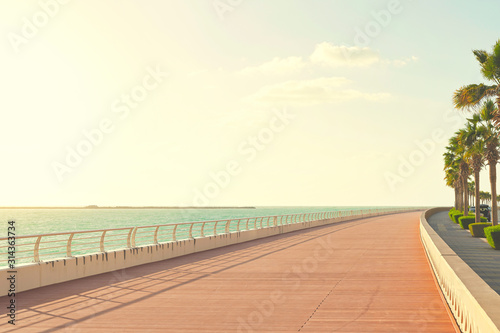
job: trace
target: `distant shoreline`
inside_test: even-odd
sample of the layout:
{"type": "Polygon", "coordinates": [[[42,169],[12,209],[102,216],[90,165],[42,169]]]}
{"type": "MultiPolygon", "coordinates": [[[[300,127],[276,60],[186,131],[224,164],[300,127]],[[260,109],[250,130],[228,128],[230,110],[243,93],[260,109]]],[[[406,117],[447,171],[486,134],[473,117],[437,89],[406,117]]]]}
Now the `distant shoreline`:
{"type": "Polygon", "coordinates": [[[99,207],[101,206],[90,205],[92,206],[76,207],[0,207],[0,209],[256,209],[256,207],[249,206],[247,207],[203,207],[189,206],[185,207],[179,206],[108,206],[99,207]]]}

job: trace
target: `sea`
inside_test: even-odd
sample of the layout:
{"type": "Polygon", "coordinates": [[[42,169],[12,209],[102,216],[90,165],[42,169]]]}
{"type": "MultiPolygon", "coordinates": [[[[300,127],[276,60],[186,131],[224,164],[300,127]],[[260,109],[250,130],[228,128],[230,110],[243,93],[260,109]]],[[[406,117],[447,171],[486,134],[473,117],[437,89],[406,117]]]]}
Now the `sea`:
{"type": "Polygon", "coordinates": [[[0,209],[0,237],[6,237],[8,221],[15,221],[16,235],[20,236],[72,231],[80,231],[126,227],[147,226],[187,222],[208,221],[241,218],[319,212],[347,210],[359,211],[363,209],[382,208],[391,208],[393,207],[371,206],[316,206],[292,207],[224,208],[195,208],[184,209],[180,208],[142,209],[133,209],[129,208],[121,209],[112,208],[108,209],[103,208],[93,209],[86,208],[74,209],[0,209]]]}
{"type": "MultiPolygon", "coordinates": [[[[67,234],[60,235],[59,233],[108,229],[166,225],[158,229],[158,242],[164,242],[173,240],[172,232],[174,228],[167,225],[188,222],[212,221],[219,220],[231,220],[236,221],[228,226],[229,231],[236,231],[238,224],[236,220],[246,218],[321,212],[350,211],[356,212],[364,209],[383,208],[400,208],[398,207],[376,207],[342,206],[332,207],[307,206],[303,207],[268,207],[234,208],[93,208],[71,209],[67,208],[53,209],[0,209],[0,268],[5,267],[13,262],[9,260],[14,258],[15,264],[28,264],[35,261],[35,246],[39,248],[39,260],[43,261],[65,257],[67,252],[67,243],[71,238],[71,252],[72,256],[99,252],[100,236],[104,237],[104,232],[77,233],[74,237],[67,234]],[[21,236],[45,235],[41,237],[23,237],[21,236]],[[40,239],[39,246],[35,244],[36,239],[40,239]],[[15,236],[15,240],[11,240],[8,236],[15,236]],[[15,244],[15,248],[9,247],[15,244]]],[[[178,226],[175,233],[177,239],[183,239],[202,236],[201,225],[207,233],[217,228],[218,233],[225,232],[225,224],[207,223],[198,225],[190,232],[190,224],[178,226]]],[[[126,240],[130,237],[129,230],[106,230],[104,244],[105,251],[120,249],[128,246],[126,240]]],[[[153,235],[155,228],[140,228],[134,238],[136,246],[153,244],[153,235]]]]}

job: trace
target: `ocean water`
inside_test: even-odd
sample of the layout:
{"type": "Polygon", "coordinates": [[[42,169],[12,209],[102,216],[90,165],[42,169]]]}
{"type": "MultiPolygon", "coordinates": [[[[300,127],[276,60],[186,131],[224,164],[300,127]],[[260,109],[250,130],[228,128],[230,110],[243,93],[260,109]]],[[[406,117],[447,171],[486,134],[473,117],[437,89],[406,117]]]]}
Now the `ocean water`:
{"type": "Polygon", "coordinates": [[[105,209],[0,209],[0,237],[6,237],[7,221],[15,220],[16,236],[53,233],[58,232],[92,230],[114,228],[169,224],[188,222],[204,221],[266,216],[344,210],[357,210],[376,208],[390,208],[388,207],[373,207],[348,206],[343,207],[263,207],[235,209],[105,209]]]}
{"type": "MultiPolygon", "coordinates": [[[[137,246],[153,244],[156,236],[159,243],[212,234],[216,229],[217,234],[249,228],[259,227],[257,223],[267,223],[268,219],[248,221],[242,220],[241,226],[238,220],[245,218],[322,212],[345,211],[359,211],[365,209],[382,208],[389,209],[398,207],[258,207],[253,209],[249,208],[199,209],[0,209],[0,238],[8,236],[8,229],[12,224],[8,221],[15,221],[15,265],[66,257],[67,250],[73,256],[101,252],[100,241],[102,236],[104,246],[103,251],[122,249],[133,245],[137,246]],[[216,220],[231,220],[230,224],[213,222],[198,224],[194,227],[189,224],[175,226],[171,224],[216,220]],[[59,235],[49,235],[57,233],[109,229],[128,228],[131,229],[80,233],[59,235]],[[135,229],[132,237],[132,227],[146,227],[153,227],[135,229]],[[41,237],[22,237],[41,234],[46,235],[41,237]],[[158,228],[153,226],[166,225],[158,228]]],[[[0,240],[0,268],[8,266],[9,252],[8,239],[0,240]]]]}

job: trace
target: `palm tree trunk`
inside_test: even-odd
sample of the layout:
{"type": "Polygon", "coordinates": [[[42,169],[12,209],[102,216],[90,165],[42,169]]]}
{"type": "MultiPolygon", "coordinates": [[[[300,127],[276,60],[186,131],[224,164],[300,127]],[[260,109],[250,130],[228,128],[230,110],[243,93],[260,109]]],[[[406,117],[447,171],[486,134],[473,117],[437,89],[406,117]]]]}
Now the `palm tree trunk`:
{"type": "Polygon", "coordinates": [[[464,216],[467,216],[468,214],[469,203],[468,200],[468,192],[467,179],[465,176],[463,181],[464,197],[464,208],[463,213],[464,211],[464,216]]]}
{"type": "Polygon", "coordinates": [[[454,205],[455,209],[459,210],[459,190],[458,186],[455,186],[454,189],[455,196],[455,200],[454,205]]]}
{"type": "Polygon", "coordinates": [[[479,185],[480,169],[476,169],[478,170],[474,170],[475,188],[475,221],[476,223],[480,223],[481,222],[480,215],[481,217],[480,206],[480,201],[479,194],[480,190],[479,185]]]}
{"type": "Polygon", "coordinates": [[[496,199],[497,194],[496,187],[496,161],[493,163],[489,162],[489,173],[491,188],[492,204],[492,208],[491,217],[492,225],[497,225],[498,223],[498,207],[496,199]]]}
{"type": "Polygon", "coordinates": [[[459,194],[458,209],[459,211],[463,211],[463,190],[461,184],[459,184],[459,194]]]}

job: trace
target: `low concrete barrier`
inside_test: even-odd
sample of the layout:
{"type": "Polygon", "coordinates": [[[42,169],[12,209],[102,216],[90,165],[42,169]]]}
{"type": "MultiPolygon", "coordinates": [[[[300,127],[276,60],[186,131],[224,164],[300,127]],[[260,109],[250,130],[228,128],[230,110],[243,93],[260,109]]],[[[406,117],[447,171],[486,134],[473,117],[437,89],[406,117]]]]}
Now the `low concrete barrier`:
{"type": "Polygon", "coordinates": [[[446,208],[435,208],[425,211],[420,217],[420,231],[421,239],[435,275],[444,296],[462,332],[467,333],[491,333],[500,332],[500,296],[455,253],[434,230],[428,223],[427,219],[434,214],[444,211],[448,211],[451,207],[446,208]]]}
{"type": "MultiPolygon", "coordinates": [[[[249,241],[319,226],[362,218],[390,214],[395,212],[384,212],[340,217],[290,224],[266,227],[258,229],[227,233],[211,236],[174,241],[157,244],[71,257],[21,265],[15,268],[15,291],[20,292],[49,285],[140,265],[159,261],[249,241]]],[[[8,294],[10,286],[9,276],[12,274],[8,268],[1,268],[0,273],[0,297],[8,294]]]]}

